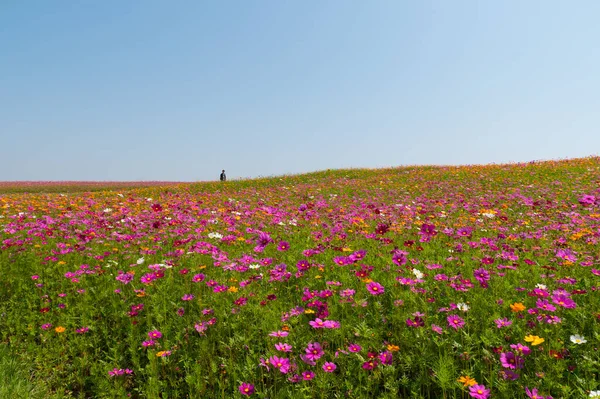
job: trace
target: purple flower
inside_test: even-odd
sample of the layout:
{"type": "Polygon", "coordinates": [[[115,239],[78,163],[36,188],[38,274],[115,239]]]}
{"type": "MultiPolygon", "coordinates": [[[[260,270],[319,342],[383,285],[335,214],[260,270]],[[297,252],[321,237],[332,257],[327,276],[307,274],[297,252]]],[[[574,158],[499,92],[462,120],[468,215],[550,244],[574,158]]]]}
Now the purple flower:
{"type": "Polygon", "coordinates": [[[379,359],[383,365],[391,365],[393,361],[393,356],[392,352],[388,351],[385,351],[379,354],[379,359]]]}
{"type": "Polygon", "coordinates": [[[517,356],[512,352],[504,352],[500,354],[500,361],[503,367],[514,370],[515,369],[524,367],[523,366],[523,358],[517,356]]]}
{"type": "Polygon", "coordinates": [[[285,241],[280,241],[277,248],[280,251],[286,251],[290,248],[290,244],[289,243],[285,241]]]}
{"type": "Polygon", "coordinates": [[[194,295],[192,294],[185,294],[181,299],[184,301],[190,301],[194,299],[194,295]]]}
{"type": "Polygon", "coordinates": [[[483,268],[479,268],[473,272],[475,278],[481,283],[483,283],[489,281],[490,277],[490,276],[489,272],[485,269],[483,268]]]}
{"type": "Polygon", "coordinates": [[[443,329],[441,327],[434,324],[432,324],[431,329],[438,334],[443,334],[443,329]]]}

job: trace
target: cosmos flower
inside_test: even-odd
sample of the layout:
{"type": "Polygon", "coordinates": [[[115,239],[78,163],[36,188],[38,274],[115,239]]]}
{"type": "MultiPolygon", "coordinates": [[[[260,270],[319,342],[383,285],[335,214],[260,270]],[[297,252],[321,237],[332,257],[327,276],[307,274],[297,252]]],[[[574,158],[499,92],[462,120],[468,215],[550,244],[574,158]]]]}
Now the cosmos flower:
{"type": "Polygon", "coordinates": [[[325,362],[322,367],[322,369],[326,372],[330,373],[335,371],[337,368],[336,364],[331,362],[325,362]]]}
{"type": "Polygon", "coordinates": [[[545,340],[545,339],[538,336],[530,335],[529,335],[524,338],[524,339],[526,342],[530,342],[532,346],[536,346],[544,342],[545,340]]]}
{"type": "Polygon", "coordinates": [[[469,395],[477,399],[486,399],[489,397],[490,391],[491,390],[487,389],[484,385],[474,385],[469,388],[469,395]]]}
{"type": "Polygon", "coordinates": [[[570,341],[575,344],[582,344],[587,343],[587,341],[583,336],[576,334],[570,336],[570,341]]]}
{"type": "Polygon", "coordinates": [[[242,382],[240,386],[239,385],[239,390],[240,394],[247,396],[248,396],[252,395],[255,391],[255,389],[254,385],[250,384],[251,383],[242,382]]]}
{"type": "Polygon", "coordinates": [[[465,320],[460,317],[456,315],[448,315],[447,318],[448,325],[456,330],[457,330],[463,327],[465,323],[464,321],[465,320]]]}
{"type": "Polygon", "coordinates": [[[385,291],[384,287],[380,284],[376,282],[371,282],[366,285],[366,287],[370,294],[375,295],[380,295],[384,293],[385,291]]]}

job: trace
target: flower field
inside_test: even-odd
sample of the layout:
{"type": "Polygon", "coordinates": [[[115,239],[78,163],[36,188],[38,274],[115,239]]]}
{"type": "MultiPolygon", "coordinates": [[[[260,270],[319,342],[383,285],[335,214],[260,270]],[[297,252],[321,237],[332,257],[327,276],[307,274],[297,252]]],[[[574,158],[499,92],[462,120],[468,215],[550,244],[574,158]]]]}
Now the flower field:
{"type": "Polygon", "coordinates": [[[194,184],[155,184],[144,187],[90,185],[71,190],[41,185],[23,190],[11,185],[0,196],[0,346],[23,365],[30,382],[47,390],[44,397],[107,398],[555,398],[600,398],[600,158],[590,158],[521,164],[451,167],[412,167],[370,170],[337,170],[277,178],[194,184]]]}

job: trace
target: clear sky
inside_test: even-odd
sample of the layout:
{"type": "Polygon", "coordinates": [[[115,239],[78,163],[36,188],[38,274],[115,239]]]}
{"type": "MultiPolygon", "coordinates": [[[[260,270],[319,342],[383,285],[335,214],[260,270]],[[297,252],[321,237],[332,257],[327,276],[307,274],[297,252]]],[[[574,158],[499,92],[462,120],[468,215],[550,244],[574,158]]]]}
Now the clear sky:
{"type": "Polygon", "coordinates": [[[419,164],[460,164],[512,162],[598,155],[600,144],[600,1],[510,1],[296,0],[214,0],[112,0],[94,1],[0,0],[0,180],[217,180],[221,169],[226,169],[230,179],[305,172],[332,168],[397,166],[419,164]]]}

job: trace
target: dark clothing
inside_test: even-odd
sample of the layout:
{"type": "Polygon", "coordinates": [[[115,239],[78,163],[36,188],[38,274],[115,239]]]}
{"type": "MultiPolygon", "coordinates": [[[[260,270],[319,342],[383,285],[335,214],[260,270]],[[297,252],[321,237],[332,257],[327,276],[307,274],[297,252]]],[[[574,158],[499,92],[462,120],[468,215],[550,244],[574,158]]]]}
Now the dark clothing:
{"type": "Polygon", "coordinates": [[[220,181],[226,181],[226,176],[225,172],[222,172],[220,175],[220,181]]]}

